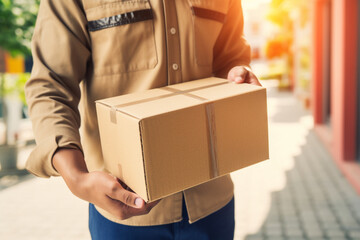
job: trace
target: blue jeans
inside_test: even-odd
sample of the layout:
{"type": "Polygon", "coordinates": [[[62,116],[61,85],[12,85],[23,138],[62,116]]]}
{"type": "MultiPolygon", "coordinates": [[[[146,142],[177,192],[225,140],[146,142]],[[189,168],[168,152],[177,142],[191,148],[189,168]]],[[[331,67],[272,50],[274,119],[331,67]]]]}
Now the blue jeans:
{"type": "Polygon", "coordinates": [[[162,225],[148,226],[129,226],[116,223],[104,218],[96,209],[93,204],[90,204],[89,209],[89,227],[91,236],[93,240],[173,240],[233,240],[235,223],[234,216],[234,199],[232,199],[226,206],[206,217],[191,224],[188,223],[188,217],[185,204],[183,202],[183,220],[180,222],[162,225]]]}

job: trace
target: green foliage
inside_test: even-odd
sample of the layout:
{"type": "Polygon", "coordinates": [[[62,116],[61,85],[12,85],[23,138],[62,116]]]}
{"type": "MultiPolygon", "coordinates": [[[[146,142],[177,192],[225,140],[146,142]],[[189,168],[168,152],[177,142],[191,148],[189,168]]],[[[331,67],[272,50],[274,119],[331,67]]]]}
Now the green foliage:
{"type": "MultiPolygon", "coordinates": [[[[13,56],[19,55],[24,56],[31,56],[30,44],[36,20],[40,0],[0,0],[0,48],[8,52],[13,56]]],[[[4,104],[4,98],[14,96],[20,98],[25,105],[24,86],[26,81],[29,77],[29,73],[13,74],[0,73],[0,101],[2,104],[2,117],[8,122],[7,114],[8,110],[4,104]]],[[[5,145],[9,144],[7,138],[5,138],[5,145]]],[[[6,132],[4,136],[8,136],[6,132]]],[[[7,125],[6,121],[4,125],[7,125]]]]}
{"type": "MultiPolygon", "coordinates": [[[[19,55],[24,56],[31,56],[30,45],[31,39],[35,24],[40,0],[0,0],[0,48],[8,52],[13,56],[19,55]]],[[[29,74],[23,73],[25,74],[18,74],[14,75],[8,74],[0,74],[0,98],[9,95],[15,94],[19,95],[23,102],[25,103],[23,91],[24,85],[29,74]]]]}
{"type": "Polygon", "coordinates": [[[1,48],[11,53],[12,56],[19,55],[28,56],[31,54],[30,49],[30,45],[31,39],[35,24],[38,7],[40,0],[0,0],[0,48],[1,48]]]}
{"type": "Polygon", "coordinates": [[[4,73],[0,73],[0,89],[3,89],[0,93],[0,97],[7,96],[12,96],[17,97],[21,100],[24,105],[26,105],[25,95],[24,91],[24,87],[26,82],[29,78],[30,77],[30,73],[10,74],[4,73]]]}
{"type": "Polygon", "coordinates": [[[19,98],[24,105],[26,105],[25,94],[24,89],[26,81],[30,78],[30,73],[19,73],[15,74],[5,73],[0,73],[0,100],[3,101],[4,96],[11,96],[19,98]]]}

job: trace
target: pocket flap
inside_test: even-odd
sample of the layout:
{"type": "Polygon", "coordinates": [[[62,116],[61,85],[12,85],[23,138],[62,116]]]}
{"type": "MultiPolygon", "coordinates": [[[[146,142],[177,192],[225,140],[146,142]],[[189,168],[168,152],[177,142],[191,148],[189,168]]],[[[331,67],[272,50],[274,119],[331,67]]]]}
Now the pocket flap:
{"type": "Polygon", "coordinates": [[[227,14],[225,14],[221,12],[216,11],[204,8],[196,7],[195,6],[191,7],[191,8],[194,15],[203,18],[205,18],[209,19],[223,23],[224,23],[226,15],[227,14]]]}
{"type": "Polygon", "coordinates": [[[129,24],[153,19],[152,9],[142,9],[144,10],[139,10],[120,14],[91,21],[88,22],[89,31],[96,31],[111,27],[129,24]]]}
{"type": "MultiPolygon", "coordinates": [[[[230,4],[230,0],[188,0],[192,8],[198,8],[208,10],[213,12],[220,13],[224,15],[226,15],[229,9],[230,4]]],[[[237,1],[241,1],[239,0],[234,0],[237,1]]]]}

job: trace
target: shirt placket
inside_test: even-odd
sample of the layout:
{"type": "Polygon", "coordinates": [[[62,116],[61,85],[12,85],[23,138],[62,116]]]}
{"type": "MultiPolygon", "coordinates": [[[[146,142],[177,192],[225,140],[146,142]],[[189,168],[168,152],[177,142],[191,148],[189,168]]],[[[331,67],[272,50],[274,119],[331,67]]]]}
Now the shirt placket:
{"type": "Polygon", "coordinates": [[[182,67],[181,65],[180,44],[179,29],[178,24],[178,20],[175,0],[163,0],[164,5],[165,23],[166,32],[167,54],[168,84],[170,85],[182,82],[182,76],[181,71],[182,67]]]}

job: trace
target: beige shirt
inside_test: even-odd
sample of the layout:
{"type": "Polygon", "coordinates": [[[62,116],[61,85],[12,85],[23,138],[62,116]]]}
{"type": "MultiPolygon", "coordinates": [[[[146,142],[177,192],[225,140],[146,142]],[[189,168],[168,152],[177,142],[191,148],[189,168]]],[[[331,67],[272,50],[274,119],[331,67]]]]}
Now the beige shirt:
{"type": "MultiPolygon", "coordinates": [[[[207,77],[214,76],[226,78],[228,71],[233,67],[239,65],[248,65],[250,60],[250,50],[243,37],[243,20],[241,0],[42,0],[33,38],[32,47],[34,65],[31,77],[26,86],[26,94],[37,145],[27,161],[27,169],[38,176],[45,177],[58,175],[51,162],[52,156],[58,147],[75,147],[83,151],[89,171],[104,170],[94,101],[100,99],[207,77]]],[[[171,223],[182,219],[182,198],[185,197],[190,223],[202,218],[228,204],[233,195],[233,186],[230,176],[225,176],[163,199],[148,215],[133,217],[124,221],[118,220],[101,209],[97,209],[108,219],[128,225],[152,225],[171,223]]]]}

